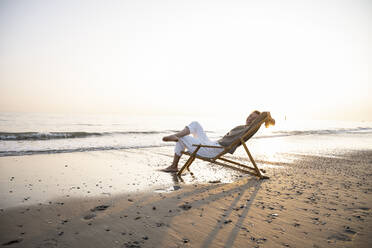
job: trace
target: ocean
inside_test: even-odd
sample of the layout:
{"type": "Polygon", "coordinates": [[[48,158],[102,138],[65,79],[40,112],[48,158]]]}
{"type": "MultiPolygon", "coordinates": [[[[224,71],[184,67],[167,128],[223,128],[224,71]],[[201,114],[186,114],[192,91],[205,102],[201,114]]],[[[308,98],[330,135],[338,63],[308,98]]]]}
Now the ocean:
{"type": "MultiPolygon", "coordinates": [[[[18,156],[38,154],[47,154],[115,150],[171,146],[175,144],[163,142],[162,137],[173,133],[179,130],[192,121],[199,121],[206,131],[211,140],[215,140],[221,137],[233,127],[244,123],[245,118],[239,118],[180,116],[159,116],[153,115],[149,116],[107,115],[78,115],[23,113],[19,114],[11,113],[0,113],[0,157],[9,156],[18,156]]],[[[252,139],[258,146],[263,148],[258,152],[285,153],[331,155],[354,150],[365,150],[372,149],[372,122],[322,121],[276,120],[276,126],[268,128],[262,127],[252,139]]]]}
{"type": "MultiPolygon", "coordinates": [[[[0,113],[0,209],[28,204],[38,204],[61,199],[81,197],[107,196],[129,192],[152,191],[160,193],[178,190],[185,184],[204,184],[210,182],[232,183],[244,175],[240,172],[203,162],[195,161],[191,169],[193,173],[185,173],[181,180],[172,174],[159,171],[172,163],[174,142],[162,142],[162,137],[182,129],[192,121],[200,121],[211,140],[217,140],[234,127],[244,123],[245,116],[235,118],[195,116],[161,116],[95,115],[30,114],[0,113]]],[[[311,121],[286,120],[276,118],[276,125],[268,128],[263,127],[246,143],[259,167],[267,171],[270,176],[277,170],[285,170],[290,166],[301,165],[297,161],[305,157],[310,157],[343,158],[348,152],[372,150],[372,123],[368,122],[311,121]]],[[[251,165],[244,150],[240,147],[234,152],[234,157],[246,164],[251,165]]],[[[180,160],[180,167],[185,163],[185,157],[180,160]]]]}

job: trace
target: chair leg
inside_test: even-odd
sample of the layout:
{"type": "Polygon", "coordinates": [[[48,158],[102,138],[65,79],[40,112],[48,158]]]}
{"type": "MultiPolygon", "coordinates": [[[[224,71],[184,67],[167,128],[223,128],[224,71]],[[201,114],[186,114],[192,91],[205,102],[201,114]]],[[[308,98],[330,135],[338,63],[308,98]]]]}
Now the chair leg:
{"type": "Polygon", "coordinates": [[[241,142],[249,158],[254,166],[255,169],[257,174],[261,179],[266,178],[268,177],[262,175],[255,162],[251,154],[248,149],[248,148],[245,143],[244,140],[241,139],[241,142]]]}
{"type": "Polygon", "coordinates": [[[190,157],[186,162],[179,172],[176,174],[179,176],[181,176],[182,172],[187,168],[187,170],[195,159],[196,155],[196,154],[200,148],[200,146],[197,146],[197,147],[194,152],[190,155],[190,157]]]}
{"type": "Polygon", "coordinates": [[[188,159],[181,169],[179,171],[177,174],[179,177],[182,173],[189,165],[190,164],[192,163],[193,159],[192,155],[190,155],[189,159],[188,159]]]}
{"type": "Polygon", "coordinates": [[[191,161],[190,162],[187,166],[186,169],[190,170],[189,169],[189,168],[194,161],[196,157],[194,156],[193,156],[191,161]]]}

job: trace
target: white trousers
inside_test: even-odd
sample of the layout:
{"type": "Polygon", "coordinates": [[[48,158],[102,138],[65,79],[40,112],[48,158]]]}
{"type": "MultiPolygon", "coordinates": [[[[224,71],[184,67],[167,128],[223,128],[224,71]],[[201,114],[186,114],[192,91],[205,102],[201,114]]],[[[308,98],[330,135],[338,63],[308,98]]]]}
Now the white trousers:
{"type": "MultiPolygon", "coordinates": [[[[181,156],[181,152],[185,150],[185,148],[191,153],[198,147],[192,145],[195,144],[200,144],[214,146],[222,146],[216,141],[211,141],[207,136],[201,125],[198,122],[194,121],[187,126],[190,131],[191,136],[189,135],[179,138],[179,140],[176,144],[175,149],[175,154],[179,156],[181,156]]],[[[203,147],[198,150],[197,155],[198,155],[209,158],[215,157],[217,155],[222,151],[223,151],[223,148],[207,148],[203,147]]]]}

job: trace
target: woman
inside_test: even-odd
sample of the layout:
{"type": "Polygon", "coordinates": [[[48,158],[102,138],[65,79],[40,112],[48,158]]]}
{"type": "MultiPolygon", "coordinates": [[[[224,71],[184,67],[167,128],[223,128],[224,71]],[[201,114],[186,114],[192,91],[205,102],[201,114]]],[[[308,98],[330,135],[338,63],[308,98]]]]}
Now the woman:
{"type": "MultiPolygon", "coordinates": [[[[247,117],[245,125],[238,126],[233,129],[222,138],[217,141],[212,141],[208,138],[201,125],[197,122],[192,122],[181,131],[175,134],[163,137],[163,141],[168,142],[176,142],[175,152],[173,160],[172,165],[162,170],[162,171],[167,172],[178,172],[178,163],[183,152],[186,147],[189,152],[193,152],[197,147],[192,144],[200,144],[212,146],[221,146],[225,147],[229,145],[237,137],[246,131],[248,128],[261,113],[259,111],[255,110],[247,117]],[[192,133],[192,136],[188,135],[192,133]]],[[[203,147],[198,150],[197,154],[201,156],[210,158],[214,157],[224,150],[221,148],[207,148],[203,147]]],[[[275,120],[271,118],[270,113],[266,112],[269,116],[268,121],[264,122],[267,128],[270,124],[275,125],[275,120]]],[[[236,147],[230,152],[231,153],[235,152],[236,147]]]]}

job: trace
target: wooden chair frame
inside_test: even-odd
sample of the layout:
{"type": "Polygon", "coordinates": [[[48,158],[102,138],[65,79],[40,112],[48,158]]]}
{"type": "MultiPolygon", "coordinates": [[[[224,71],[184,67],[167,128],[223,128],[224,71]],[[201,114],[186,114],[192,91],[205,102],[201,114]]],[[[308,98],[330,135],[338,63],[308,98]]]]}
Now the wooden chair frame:
{"type": "Polygon", "coordinates": [[[213,163],[229,168],[233,169],[259,177],[261,179],[269,179],[269,177],[262,174],[252,156],[245,142],[246,138],[249,137],[248,139],[256,133],[261,126],[267,119],[269,117],[266,117],[250,129],[244,134],[240,137],[235,140],[232,144],[227,147],[219,146],[213,146],[198,144],[192,145],[197,147],[192,153],[188,152],[181,152],[184,154],[190,156],[186,162],[176,175],[180,177],[185,169],[189,170],[189,168],[195,159],[196,158],[212,163],[213,163]],[[222,157],[224,155],[230,151],[234,147],[240,143],[243,146],[249,158],[253,165],[253,167],[248,166],[236,161],[222,157]],[[208,148],[224,148],[218,155],[213,158],[208,158],[197,155],[198,150],[203,147],[208,148]],[[221,160],[228,163],[223,163],[216,160],[221,160]]]}

